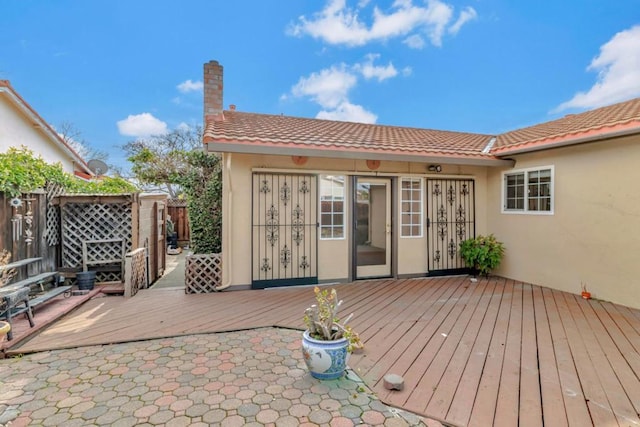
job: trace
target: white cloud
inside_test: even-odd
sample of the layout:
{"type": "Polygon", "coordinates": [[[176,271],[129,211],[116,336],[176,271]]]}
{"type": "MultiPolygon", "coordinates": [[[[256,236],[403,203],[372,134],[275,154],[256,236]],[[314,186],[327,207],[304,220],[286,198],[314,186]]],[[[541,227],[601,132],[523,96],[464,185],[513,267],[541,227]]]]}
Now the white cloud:
{"type": "Polygon", "coordinates": [[[457,20],[453,25],[448,28],[448,32],[454,35],[458,33],[464,24],[468,22],[477,18],[477,12],[471,7],[467,7],[461,11],[457,20]]]}
{"type": "Polygon", "coordinates": [[[413,34],[405,39],[403,42],[405,44],[410,48],[415,49],[421,49],[425,46],[425,42],[423,38],[419,35],[417,34],[413,34]]]}
{"type": "Polygon", "coordinates": [[[189,79],[177,85],[177,89],[182,93],[195,92],[199,92],[203,90],[203,82],[201,81],[193,81],[189,79]]]}
{"type": "Polygon", "coordinates": [[[597,81],[588,91],[577,93],[572,99],[561,104],[552,112],[557,112],[573,108],[585,109],[603,106],[640,96],[640,24],[631,28],[618,33],[600,48],[600,53],[587,68],[588,71],[597,71],[598,75],[597,81]]]}
{"type": "Polygon", "coordinates": [[[339,66],[332,66],[331,68],[322,70],[318,73],[313,73],[307,78],[301,77],[298,83],[292,88],[292,94],[297,97],[306,96],[310,97],[324,108],[335,108],[341,103],[347,100],[347,95],[350,89],[355,86],[358,77],[348,70],[344,63],[339,66]]]}
{"type": "Polygon", "coordinates": [[[405,78],[406,77],[411,75],[413,71],[411,67],[408,66],[404,68],[403,67],[402,74],[405,78]]]}
{"type": "Polygon", "coordinates": [[[349,103],[346,101],[337,106],[335,109],[328,111],[324,110],[319,112],[315,117],[319,119],[343,121],[354,122],[367,123],[371,124],[376,122],[377,116],[373,113],[363,108],[362,106],[349,103]]]}
{"type": "MultiPolygon", "coordinates": [[[[317,72],[312,73],[307,77],[301,77],[291,90],[291,96],[296,97],[308,97],[323,109],[318,113],[317,118],[368,123],[375,123],[377,116],[363,107],[353,103],[349,99],[349,93],[357,84],[359,79],[383,81],[397,76],[399,72],[390,61],[385,67],[373,64],[381,56],[377,54],[368,54],[364,61],[350,66],[346,64],[335,65],[317,72]]],[[[410,75],[412,71],[410,67],[406,67],[401,71],[404,76],[410,75]]],[[[283,94],[279,100],[284,101],[289,100],[289,94],[283,94]]]]}
{"type": "Polygon", "coordinates": [[[390,61],[387,66],[377,66],[372,63],[381,56],[377,54],[369,54],[366,61],[361,64],[356,64],[354,67],[355,70],[360,72],[366,79],[376,78],[379,82],[384,80],[390,78],[397,76],[398,72],[390,61]]]}
{"type": "MultiPolygon", "coordinates": [[[[290,35],[299,36],[308,35],[322,40],[330,44],[342,44],[350,46],[361,46],[373,41],[381,41],[397,37],[404,37],[404,43],[413,48],[423,48],[425,41],[419,34],[411,34],[415,31],[421,33],[428,38],[433,45],[441,47],[443,34],[453,18],[453,6],[439,0],[427,0],[425,6],[415,6],[412,0],[397,0],[393,3],[390,13],[385,13],[379,7],[374,8],[369,25],[360,19],[359,12],[368,2],[360,2],[356,8],[348,7],[346,0],[328,0],[324,9],[310,18],[303,16],[299,17],[298,22],[290,24],[288,31],[290,35]]],[[[473,8],[468,7],[460,13],[457,21],[450,27],[450,34],[455,35],[465,23],[478,16],[473,8]]]]}
{"type": "Polygon", "coordinates": [[[130,115],[126,118],[117,122],[117,127],[121,135],[140,137],[163,134],[168,132],[168,128],[166,123],[156,118],[151,113],[143,113],[136,115],[130,115]]]}
{"type": "Polygon", "coordinates": [[[180,122],[176,127],[177,130],[186,131],[187,131],[191,130],[191,126],[185,122],[180,122]]]}

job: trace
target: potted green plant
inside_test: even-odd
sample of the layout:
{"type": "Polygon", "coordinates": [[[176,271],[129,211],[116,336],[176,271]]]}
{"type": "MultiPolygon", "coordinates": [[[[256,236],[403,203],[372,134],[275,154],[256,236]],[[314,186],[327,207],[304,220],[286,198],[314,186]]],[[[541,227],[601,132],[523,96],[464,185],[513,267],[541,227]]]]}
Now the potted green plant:
{"type": "Polygon", "coordinates": [[[304,321],[307,328],[303,333],[302,348],[303,357],[312,376],[319,379],[336,379],[342,376],[345,370],[349,355],[356,349],[361,349],[363,345],[358,334],[347,324],[354,314],[349,315],[342,323],[336,315],[343,301],[338,299],[336,289],[327,290],[314,287],[316,302],[305,310],[304,321]]]}
{"type": "Polygon", "coordinates": [[[504,247],[503,243],[497,240],[493,234],[486,236],[479,236],[465,240],[460,245],[460,254],[466,265],[473,270],[474,276],[478,274],[488,276],[489,272],[495,269],[500,265],[504,252],[504,247]]]}

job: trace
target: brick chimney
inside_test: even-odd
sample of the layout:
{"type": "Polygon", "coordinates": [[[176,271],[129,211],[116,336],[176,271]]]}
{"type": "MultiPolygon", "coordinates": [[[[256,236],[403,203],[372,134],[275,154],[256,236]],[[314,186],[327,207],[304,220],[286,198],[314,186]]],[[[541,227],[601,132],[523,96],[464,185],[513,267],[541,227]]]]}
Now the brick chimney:
{"type": "Polygon", "coordinates": [[[213,60],[204,64],[204,126],[210,120],[220,119],[223,108],[223,68],[217,61],[213,60]]]}

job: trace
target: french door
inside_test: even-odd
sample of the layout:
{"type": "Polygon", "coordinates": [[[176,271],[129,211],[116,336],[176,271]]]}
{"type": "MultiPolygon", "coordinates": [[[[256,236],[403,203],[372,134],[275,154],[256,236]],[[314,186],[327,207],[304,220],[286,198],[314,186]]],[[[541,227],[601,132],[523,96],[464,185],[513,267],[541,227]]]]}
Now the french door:
{"type": "Polygon", "coordinates": [[[355,275],[357,279],[376,277],[387,277],[391,275],[391,231],[392,227],[391,220],[391,181],[386,179],[363,177],[355,177],[355,184],[354,204],[353,213],[353,232],[355,275]]]}
{"type": "Polygon", "coordinates": [[[312,175],[253,173],[252,240],[252,288],[262,289],[267,287],[312,284],[317,283],[317,177],[312,175]]]}

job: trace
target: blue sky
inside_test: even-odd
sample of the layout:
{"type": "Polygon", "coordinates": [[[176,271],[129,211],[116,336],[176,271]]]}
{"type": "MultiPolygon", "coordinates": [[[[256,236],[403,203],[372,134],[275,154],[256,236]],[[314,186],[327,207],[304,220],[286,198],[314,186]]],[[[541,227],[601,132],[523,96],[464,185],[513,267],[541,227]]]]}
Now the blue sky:
{"type": "Polygon", "coordinates": [[[557,118],[563,115],[640,96],[640,3],[636,0],[581,0],[544,2],[504,0],[270,0],[225,1],[213,0],[108,0],[4,0],[0,20],[0,79],[9,79],[16,90],[53,126],[72,121],[91,145],[110,154],[109,162],[127,168],[120,146],[130,140],[202,122],[202,64],[214,58],[225,67],[224,105],[235,104],[240,111],[335,119],[493,134],[557,118]]]}

